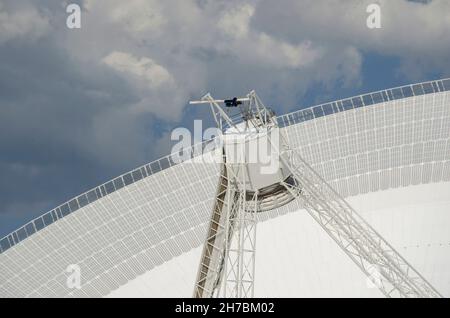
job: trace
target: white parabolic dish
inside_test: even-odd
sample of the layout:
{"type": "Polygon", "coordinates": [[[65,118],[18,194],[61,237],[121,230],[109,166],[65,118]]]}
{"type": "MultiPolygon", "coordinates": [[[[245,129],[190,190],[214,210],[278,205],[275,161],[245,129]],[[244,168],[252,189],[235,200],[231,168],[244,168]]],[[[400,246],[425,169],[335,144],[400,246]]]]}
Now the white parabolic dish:
{"type": "MultiPolygon", "coordinates": [[[[203,145],[193,146],[194,159],[176,165],[170,156],[131,171],[77,197],[34,220],[0,240],[0,297],[36,296],[41,297],[93,297],[116,296],[158,297],[191,297],[198,264],[216,189],[219,165],[209,160],[197,160],[202,156],[209,157],[210,153],[202,154],[203,145]],[[72,264],[80,265],[82,289],[72,289],[67,286],[67,267],[72,264]]],[[[412,85],[364,95],[313,107],[278,117],[278,121],[289,142],[322,176],[444,296],[450,296],[450,156],[450,79],[412,85]]],[[[378,297],[382,295],[299,205],[295,200],[272,211],[258,213],[255,296],[267,297],[336,296],[378,297]]]]}

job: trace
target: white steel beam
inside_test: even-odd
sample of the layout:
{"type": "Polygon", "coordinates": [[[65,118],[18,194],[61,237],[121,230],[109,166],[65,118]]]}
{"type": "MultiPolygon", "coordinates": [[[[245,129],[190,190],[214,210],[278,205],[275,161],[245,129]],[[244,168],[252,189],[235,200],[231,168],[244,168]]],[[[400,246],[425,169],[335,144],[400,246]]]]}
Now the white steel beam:
{"type": "MultiPolygon", "coordinates": [[[[373,277],[373,270],[376,269],[379,274],[375,283],[384,295],[388,297],[442,297],[436,289],[415,269],[340,196],[300,155],[297,151],[291,149],[285,144],[290,162],[284,163],[290,168],[295,180],[294,184],[284,183],[285,187],[294,194],[299,192],[299,198],[304,202],[304,207],[323,229],[368,277],[373,277]]],[[[282,155],[280,160],[284,160],[282,155]]]]}

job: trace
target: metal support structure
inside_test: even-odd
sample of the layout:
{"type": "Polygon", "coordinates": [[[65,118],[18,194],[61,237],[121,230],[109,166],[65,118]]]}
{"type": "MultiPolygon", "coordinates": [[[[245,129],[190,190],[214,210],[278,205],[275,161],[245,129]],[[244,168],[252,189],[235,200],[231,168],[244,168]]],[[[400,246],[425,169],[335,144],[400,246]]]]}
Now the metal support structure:
{"type": "MultiPolygon", "coordinates": [[[[303,201],[304,207],[308,212],[326,232],[365,274],[370,278],[373,274],[373,268],[379,273],[378,280],[374,282],[383,294],[387,297],[418,297],[422,298],[435,297],[442,297],[436,289],[416,270],[339,195],[296,151],[288,148],[286,143],[289,161],[285,164],[289,166],[296,182],[292,184],[283,183],[288,190],[299,194],[299,198],[303,201]]],[[[285,143],[285,139],[280,137],[281,141],[285,143]]]]}
{"type": "MultiPolygon", "coordinates": [[[[442,297],[436,289],[416,270],[341,197],[301,156],[297,151],[290,148],[284,136],[280,133],[277,145],[268,137],[271,146],[278,150],[278,162],[290,171],[289,178],[280,180],[279,185],[294,198],[300,200],[304,207],[323,229],[368,277],[372,277],[374,268],[378,273],[377,286],[386,297],[442,297]]],[[[256,234],[258,195],[258,190],[248,191],[247,187],[250,182],[242,171],[248,171],[249,167],[245,161],[238,163],[227,162],[226,149],[223,147],[223,161],[216,198],[194,290],[194,297],[252,297],[254,293],[256,234]]],[[[258,132],[269,127],[278,127],[273,113],[264,106],[253,90],[244,98],[232,100],[234,106],[239,105],[240,117],[245,125],[237,125],[235,116],[229,116],[219,104],[231,101],[215,100],[208,94],[200,101],[190,103],[195,104],[209,103],[218,126],[223,132],[227,127],[245,135],[249,126],[258,132]],[[241,102],[248,102],[245,106],[241,102]]],[[[247,158],[245,153],[240,157],[247,158]]]]}
{"type": "Polygon", "coordinates": [[[253,297],[254,293],[256,235],[257,218],[256,220],[258,193],[254,193],[250,202],[246,197],[246,179],[242,180],[237,177],[239,169],[246,169],[246,163],[233,164],[225,162],[221,168],[221,174],[213,210],[209,225],[207,237],[203,250],[194,291],[194,298],[201,298],[217,297],[246,298],[253,297]]]}
{"type": "Polygon", "coordinates": [[[235,196],[229,190],[229,183],[227,170],[225,165],[222,164],[218,187],[212,214],[209,225],[206,240],[204,244],[201,261],[198,272],[193,296],[196,298],[207,298],[212,297],[220,282],[223,265],[224,253],[227,237],[227,231],[226,227],[231,226],[226,219],[227,215],[233,213],[235,204],[235,196]]]}
{"type": "MultiPolygon", "coordinates": [[[[255,261],[256,239],[256,229],[257,221],[256,216],[257,210],[258,192],[254,193],[250,202],[246,198],[246,181],[237,179],[234,180],[240,183],[235,185],[239,192],[239,197],[235,207],[236,213],[227,209],[227,218],[229,226],[226,227],[227,235],[231,239],[226,242],[225,255],[224,280],[222,284],[222,297],[245,298],[253,297],[254,293],[255,261]]],[[[245,163],[238,168],[246,169],[245,163]]]]}
{"type": "MultiPolygon", "coordinates": [[[[253,297],[254,291],[256,232],[257,221],[256,216],[258,205],[258,192],[253,192],[250,201],[247,195],[247,180],[241,178],[246,175],[238,172],[248,169],[246,161],[232,163],[227,161],[224,148],[223,150],[223,162],[215,201],[202,254],[194,290],[194,297],[203,298],[216,296],[231,297],[253,297]]],[[[252,90],[246,97],[233,99],[233,105],[239,111],[233,116],[219,105],[230,101],[213,99],[210,94],[205,94],[200,101],[193,101],[189,104],[209,104],[218,128],[223,132],[228,128],[233,128],[240,134],[244,128],[236,126],[236,119],[251,122],[253,127],[257,130],[268,125],[273,113],[265,108],[258,96],[252,90]],[[243,106],[244,102],[249,103],[243,106]]],[[[247,158],[246,154],[241,154],[241,158],[247,158]]]]}

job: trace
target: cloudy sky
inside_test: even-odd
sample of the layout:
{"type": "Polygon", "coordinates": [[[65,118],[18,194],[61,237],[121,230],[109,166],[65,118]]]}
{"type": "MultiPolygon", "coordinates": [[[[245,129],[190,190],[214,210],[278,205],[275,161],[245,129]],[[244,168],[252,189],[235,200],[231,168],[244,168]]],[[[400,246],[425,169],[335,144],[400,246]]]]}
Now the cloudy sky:
{"type": "Polygon", "coordinates": [[[115,176],[168,153],[171,147],[170,132],[175,127],[192,127],[193,119],[209,119],[209,113],[204,108],[187,105],[188,101],[209,92],[220,98],[244,94],[253,89],[280,114],[330,100],[389,87],[450,76],[450,0],[398,0],[240,0],[88,0],[80,1],[42,0],[0,0],[0,237],[33,218],[74,196],[115,176]],[[81,29],[68,29],[66,8],[69,3],[77,3],[82,7],[81,29]],[[381,29],[370,29],[366,27],[367,7],[371,2],[381,5],[381,29]]]}

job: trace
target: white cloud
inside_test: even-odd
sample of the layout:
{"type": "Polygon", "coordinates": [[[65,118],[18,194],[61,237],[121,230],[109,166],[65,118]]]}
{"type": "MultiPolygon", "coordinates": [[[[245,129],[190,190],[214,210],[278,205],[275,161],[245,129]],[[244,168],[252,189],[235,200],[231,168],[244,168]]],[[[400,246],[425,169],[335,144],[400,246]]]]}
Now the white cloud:
{"type": "MultiPolygon", "coordinates": [[[[119,86],[129,96],[123,104],[111,106],[109,114],[101,113],[93,117],[95,138],[105,149],[101,151],[106,157],[118,149],[114,146],[116,140],[126,143],[126,139],[136,141],[128,144],[134,151],[150,138],[137,129],[121,130],[112,138],[109,127],[120,127],[124,117],[129,127],[143,125],[138,122],[143,113],[153,115],[167,122],[179,122],[189,99],[198,98],[208,91],[219,98],[245,94],[255,88],[266,104],[276,107],[279,113],[300,106],[299,102],[309,89],[319,84],[323,88],[322,97],[342,87],[356,87],[361,84],[362,52],[385,52],[413,60],[410,67],[429,69],[424,62],[426,56],[437,63],[432,67],[441,67],[439,56],[448,51],[449,41],[445,41],[448,16],[444,14],[448,2],[436,0],[427,5],[408,3],[404,1],[381,1],[383,28],[379,30],[368,30],[365,23],[367,15],[364,1],[338,0],[281,0],[277,1],[251,0],[245,1],[145,0],[84,0],[83,28],[75,33],[64,28],[53,30],[58,43],[77,68],[85,73],[99,72],[115,75],[120,82],[119,86]],[[430,49],[424,49],[420,43],[425,43],[430,49]],[[419,25],[414,25],[412,20],[419,21],[419,25]]],[[[152,136],[153,141],[164,135],[152,136]]],[[[96,153],[98,145],[91,150],[96,153]]]]}
{"type": "Polygon", "coordinates": [[[366,20],[368,16],[366,9],[374,0],[329,0],[325,1],[309,0],[300,1],[290,0],[279,0],[276,6],[271,0],[264,0],[259,3],[254,14],[254,21],[255,27],[276,38],[282,38],[292,44],[301,43],[305,38],[309,38],[317,45],[323,45],[326,49],[338,52],[340,48],[350,46],[362,51],[397,57],[412,66],[411,60],[421,60],[420,64],[427,64],[429,69],[436,69],[436,65],[431,65],[438,60],[438,65],[449,68],[447,57],[450,50],[450,0],[435,0],[425,3],[402,0],[377,0],[381,7],[381,29],[370,29],[366,27],[366,20]]]}
{"type": "Polygon", "coordinates": [[[315,82],[333,83],[336,78],[344,77],[344,82],[357,81],[355,68],[360,66],[359,60],[355,61],[348,58],[349,46],[342,46],[339,51],[330,54],[330,48],[308,36],[293,44],[287,39],[272,35],[256,27],[253,22],[260,1],[210,1],[200,2],[192,0],[177,1],[169,0],[162,2],[150,1],[142,6],[137,5],[140,0],[130,2],[97,0],[93,1],[89,0],[85,18],[87,27],[85,36],[70,39],[67,43],[76,57],[86,60],[96,60],[105,62],[105,55],[110,65],[124,74],[127,78],[140,76],[152,90],[142,90],[142,81],[128,80],[136,87],[142,101],[161,101],[165,107],[148,107],[143,109],[152,109],[160,118],[174,119],[175,114],[180,114],[190,96],[197,97],[208,91],[223,97],[227,94],[242,94],[247,90],[254,89],[270,96],[285,108],[295,106],[297,99],[315,82]],[[156,72],[153,61],[158,61],[157,65],[169,67],[172,85],[160,85],[163,89],[158,91],[156,78],[161,78],[167,81],[167,73],[161,71],[159,77],[150,74],[156,72]],[[148,32],[140,32],[146,28],[130,24],[130,20],[143,21],[143,12],[152,11],[148,32]],[[336,74],[338,69],[352,69],[352,73],[336,74]],[[130,60],[131,56],[151,57],[151,62],[138,58],[130,60]],[[120,55],[110,56],[111,52],[127,52],[130,56],[120,55]],[[167,111],[169,102],[173,103],[176,98],[177,103],[170,106],[171,112],[167,111]],[[142,64],[147,63],[151,66],[145,70],[142,64]],[[171,90],[171,95],[166,91],[169,86],[171,90]]]}
{"type": "Polygon", "coordinates": [[[225,13],[219,20],[217,24],[218,28],[227,34],[233,37],[238,38],[242,38],[247,36],[249,31],[249,25],[250,19],[253,15],[255,10],[254,6],[248,4],[244,4],[244,5],[234,8],[225,13]]]}
{"type": "Polygon", "coordinates": [[[138,57],[128,52],[113,51],[102,59],[103,63],[117,72],[134,90],[137,97],[139,97],[138,101],[132,104],[123,106],[132,114],[143,112],[150,112],[161,119],[176,121],[180,119],[181,111],[186,102],[186,97],[185,89],[179,86],[170,72],[163,66],[159,64],[149,57],[138,57]]]}
{"type": "Polygon", "coordinates": [[[144,36],[150,38],[159,35],[163,26],[168,22],[166,16],[162,10],[161,1],[155,0],[129,0],[125,1],[121,0],[110,0],[106,1],[89,0],[85,0],[84,5],[87,11],[93,13],[103,11],[103,22],[108,22],[114,24],[127,32],[130,36],[138,38],[144,36]]]}
{"type": "Polygon", "coordinates": [[[297,45],[293,45],[284,41],[275,38],[263,32],[257,30],[251,29],[251,19],[255,12],[255,6],[250,4],[244,4],[225,11],[217,23],[218,29],[230,37],[220,49],[236,55],[244,62],[253,64],[257,63],[271,67],[281,68],[285,67],[290,68],[298,68],[313,64],[322,54],[320,49],[314,47],[311,41],[305,40],[297,45]]]}
{"type": "Polygon", "coordinates": [[[426,61],[435,60],[434,68],[440,67],[439,56],[448,51],[450,41],[446,41],[449,20],[447,7],[450,1],[435,0],[426,5],[399,0],[395,1],[380,0],[382,11],[382,30],[369,30],[366,26],[366,6],[373,1],[341,0],[281,0],[277,1],[255,0],[238,1],[154,0],[84,0],[83,27],[79,32],[62,32],[59,41],[74,61],[79,61],[80,67],[96,65],[111,68],[130,88],[135,101],[122,107],[124,113],[149,112],[166,121],[179,121],[189,99],[199,97],[209,91],[218,98],[243,94],[254,88],[267,103],[275,106],[280,112],[296,107],[306,92],[317,84],[324,88],[322,97],[342,87],[356,87],[361,84],[361,70],[363,63],[363,52],[377,52],[401,57],[408,69],[414,66],[416,71],[408,73],[410,77],[430,68],[426,61]]]}
{"type": "Polygon", "coordinates": [[[321,57],[322,53],[320,48],[314,48],[310,41],[304,41],[298,45],[293,45],[276,39],[264,33],[259,33],[253,43],[251,42],[249,46],[250,52],[259,57],[258,63],[268,63],[269,66],[278,67],[299,68],[313,65],[317,60],[321,57]]]}
{"type": "Polygon", "coordinates": [[[170,73],[162,66],[158,64],[150,58],[146,57],[138,58],[129,53],[119,52],[115,51],[103,58],[103,62],[114,69],[120,72],[137,77],[140,80],[147,82],[150,89],[157,89],[164,85],[173,85],[174,80],[170,73]]]}
{"type": "Polygon", "coordinates": [[[41,15],[35,7],[31,6],[27,6],[19,8],[6,8],[6,6],[0,2],[0,44],[9,40],[16,39],[36,40],[47,32],[49,28],[49,22],[47,18],[41,15]]]}

